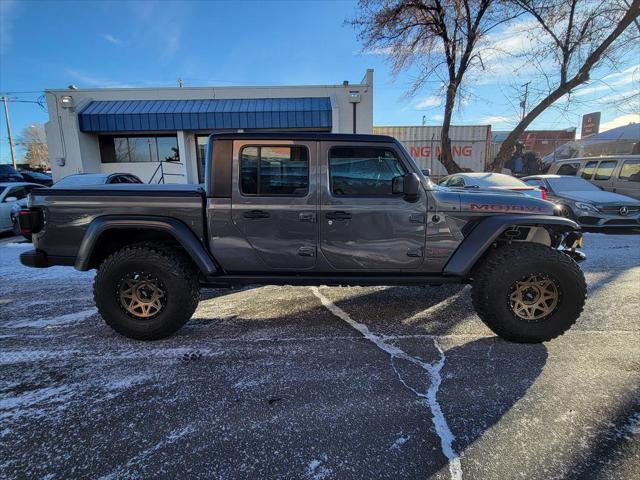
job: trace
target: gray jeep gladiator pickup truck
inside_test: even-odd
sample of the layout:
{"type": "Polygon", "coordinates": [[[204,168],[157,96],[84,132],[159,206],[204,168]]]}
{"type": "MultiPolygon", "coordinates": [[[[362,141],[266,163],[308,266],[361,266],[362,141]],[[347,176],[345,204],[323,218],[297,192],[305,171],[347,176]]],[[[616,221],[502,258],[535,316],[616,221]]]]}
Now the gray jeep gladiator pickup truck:
{"type": "Polygon", "coordinates": [[[578,249],[582,239],[577,223],[555,214],[553,204],[521,194],[473,189],[459,191],[437,186],[424,176],[398,141],[387,136],[291,133],[215,133],[208,141],[205,185],[127,185],[34,190],[27,209],[20,213],[21,229],[32,236],[35,249],[21,254],[21,262],[29,267],[72,266],[82,271],[96,268],[93,293],[99,313],[114,330],[134,339],[159,339],[172,334],[190,319],[198,304],[200,287],[230,287],[246,284],[304,285],[440,285],[446,283],[473,283],[472,298],[477,314],[498,335],[517,342],[543,342],[564,333],[582,312],[586,294],[586,282],[576,262],[584,256],[578,249]]]}

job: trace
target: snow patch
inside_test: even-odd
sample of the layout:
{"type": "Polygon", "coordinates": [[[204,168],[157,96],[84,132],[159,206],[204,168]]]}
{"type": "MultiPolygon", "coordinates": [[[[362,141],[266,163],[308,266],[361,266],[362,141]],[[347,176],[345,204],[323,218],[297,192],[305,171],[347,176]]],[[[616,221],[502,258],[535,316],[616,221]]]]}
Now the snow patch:
{"type": "Polygon", "coordinates": [[[410,439],[410,436],[400,436],[400,437],[396,439],[389,449],[392,450],[400,450],[403,445],[410,439]]]}
{"type": "Polygon", "coordinates": [[[323,466],[322,463],[327,461],[327,454],[322,454],[320,459],[315,459],[310,461],[307,467],[306,472],[306,477],[315,480],[321,480],[326,478],[330,476],[332,472],[330,468],[323,466]]]}
{"type": "Polygon", "coordinates": [[[435,337],[430,337],[439,353],[439,360],[433,364],[428,363],[409,355],[396,346],[386,343],[383,338],[371,332],[367,326],[355,321],[344,311],[323,295],[317,287],[310,287],[312,292],[331,313],[343,320],[382,350],[391,355],[391,365],[402,384],[417,396],[426,399],[432,414],[432,420],[435,430],[441,441],[441,448],[442,452],[448,460],[450,475],[453,480],[462,480],[462,471],[460,458],[453,448],[454,437],[447,423],[441,408],[437,400],[437,394],[441,381],[440,372],[444,365],[446,357],[443,350],[435,337]],[[425,370],[431,379],[430,386],[426,392],[420,392],[406,383],[395,366],[394,361],[395,357],[407,361],[425,370]]]}
{"type": "Polygon", "coordinates": [[[110,480],[118,478],[128,478],[130,475],[130,468],[135,465],[139,464],[154,454],[176,442],[187,435],[194,432],[195,428],[189,425],[180,429],[176,429],[170,432],[161,440],[154,445],[142,451],[133,457],[124,465],[118,466],[115,470],[108,474],[100,477],[100,480],[110,480]]]}
{"type": "Polygon", "coordinates": [[[96,307],[78,312],[75,312],[50,318],[26,319],[7,322],[1,325],[6,328],[40,328],[55,327],[86,320],[93,315],[97,313],[96,307]]]}
{"type": "Polygon", "coordinates": [[[19,248],[23,248],[32,247],[32,244],[28,242],[14,242],[10,243],[7,243],[1,246],[4,246],[2,247],[19,248]]]}

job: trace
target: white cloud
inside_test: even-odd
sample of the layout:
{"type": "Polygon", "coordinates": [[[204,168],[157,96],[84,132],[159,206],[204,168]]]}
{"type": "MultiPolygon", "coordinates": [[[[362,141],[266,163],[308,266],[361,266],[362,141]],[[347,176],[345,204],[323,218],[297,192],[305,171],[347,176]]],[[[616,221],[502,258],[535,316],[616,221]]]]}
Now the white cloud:
{"type": "Polygon", "coordinates": [[[626,114],[615,118],[611,120],[600,125],[600,131],[602,132],[618,127],[627,125],[631,123],[640,123],[640,112],[635,114],[626,114]]]}
{"type": "Polygon", "coordinates": [[[441,104],[441,97],[433,95],[431,96],[426,97],[418,102],[415,106],[416,109],[423,109],[433,107],[439,107],[441,104]]]}
{"type": "Polygon", "coordinates": [[[12,42],[12,36],[13,22],[17,16],[18,12],[18,5],[16,1],[12,0],[0,0],[0,54],[6,53],[12,42]]]}
{"type": "Polygon", "coordinates": [[[579,88],[571,95],[578,97],[592,94],[603,91],[614,91],[616,87],[620,87],[639,82],[640,80],[640,64],[626,69],[624,71],[612,73],[606,76],[601,80],[594,81],[589,85],[579,88]]]}
{"type": "Polygon", "coordinates": [[[108,42],[117,45],[122,45],[122,40],[113,36],[112,35],[107,33],[108,34],[101,34],[101,37],[104,39],[108,42]]]}
{"type": "Polygon", "coordinates": [[[152,41],[160,47],[161,52],[160,59],[164,62],[171,60],[181,48],[182,42],[182,36],[186,25],[187,17],[191,9],[189,2],[173,3],[161,1],[148,1],[144,2],[131,2],[129,5],[137,19],[140,28],[134,34],[138,41],[152,41]]]}
{"type": "Polygon", "coordinates": [[[517,118],[512,116],[494,115],[489,115],[481,118],[480,121],[481,124],[489,124],[493,126],[513,127],[517,122],[517,118]]]}
{"type": "Polygon", "coordinates": [[[64,70],[66,74],[70,76],[77,81],[82,82],[80,88],[94,87],[105,88],[128,88],[132,85],[122,83],[111,79],[100,77],[96,77],[90,74],[70,68],[65,68],[64,70]]]}
{"type": "Polygon", "coordinates": [[[438,121],[443,121],[444,119],[444,115],[440,114],[436,114],[438,115],[433,115],[431,118],[431,120],[438,121]]]}

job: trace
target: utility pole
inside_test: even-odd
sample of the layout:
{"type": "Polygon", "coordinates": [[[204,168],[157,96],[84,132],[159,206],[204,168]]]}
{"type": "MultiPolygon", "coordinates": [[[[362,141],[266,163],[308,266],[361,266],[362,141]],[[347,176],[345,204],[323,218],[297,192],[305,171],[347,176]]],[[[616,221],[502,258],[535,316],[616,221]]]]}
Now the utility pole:
{"type": "Polygon", "coordinates": [[[526,114],[526,109],[528,94],[528,88],[531,81],[530,81],[526,83],[521,86],[525,89],[522,99],[520,103],[521,111],[521,120],[523,120],[526,114]]]}
{"type": "Polygon", "coordinates": [[[13,168],[17,169],[15,157],[13,141],[12,136],[9,116],[8,103],[8,99],[5,95],[2,98],[4,105],[5,118],[6,120],[8,137],[13,168]]]}

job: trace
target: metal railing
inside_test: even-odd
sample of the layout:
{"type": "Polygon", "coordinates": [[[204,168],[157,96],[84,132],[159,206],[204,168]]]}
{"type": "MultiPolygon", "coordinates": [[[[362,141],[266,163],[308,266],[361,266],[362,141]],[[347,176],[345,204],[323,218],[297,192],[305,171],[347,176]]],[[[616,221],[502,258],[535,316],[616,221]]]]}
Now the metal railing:
{"type": "Polygon", "coordinates": [[[148,182],[150,184],[154,183],[156,184],[165,184],[165,176],[179,176],[184,177],[184,173],[179,173],[165,172],[164,169],[163,164],[167,163],[173,165],[178,165],[183,166],[184,164],[180,162],[170,162],[160,161],[158,166],[151,177],[148,182]],[[154,180],[159,173],[158,181],[154,182],[154,180]]]}

